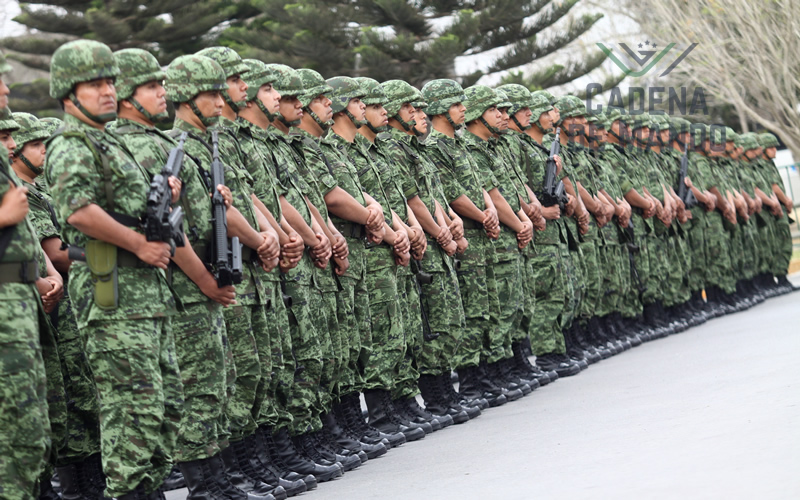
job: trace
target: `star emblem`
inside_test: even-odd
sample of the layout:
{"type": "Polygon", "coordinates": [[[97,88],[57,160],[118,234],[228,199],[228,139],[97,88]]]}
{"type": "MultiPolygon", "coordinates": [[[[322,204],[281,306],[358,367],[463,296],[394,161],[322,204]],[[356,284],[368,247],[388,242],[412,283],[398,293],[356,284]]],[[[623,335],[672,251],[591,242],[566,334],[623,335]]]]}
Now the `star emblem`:
{"type": "Polygon", "coordinates": [[[645,43],[645,45],[650,45],[650,44],[649,40],[646,40],[645,43]]]}
{"type": "Polygon", "coordinates": [[[638,46],[639,48],[643,48],[643,44],[641,43],[639,43],[638,46]]]}
{"type": "Polygon", "coordinates": [[[656,48],[656,44],[654,42],[652,45],[653,50],[654,49],[656,48]]]}

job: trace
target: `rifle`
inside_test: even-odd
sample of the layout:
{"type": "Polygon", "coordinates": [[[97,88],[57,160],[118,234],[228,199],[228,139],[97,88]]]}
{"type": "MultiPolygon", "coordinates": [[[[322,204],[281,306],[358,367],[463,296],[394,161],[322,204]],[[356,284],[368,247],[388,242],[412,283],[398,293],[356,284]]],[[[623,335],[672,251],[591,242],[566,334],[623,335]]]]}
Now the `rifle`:
{"type": "Polygon", "coordinates": [[[219,287],[241,283],[243,270],[242,259],[242,247],[237,236],[229,240],[227,236],[227,220],[226,209],[223,196],[215,187],[219,185],[224,185],[224,166],[219,157],[218,144],[218,131],[214,130],[212,134],[212,147],[211,182],[213,219],[212,217],[213,235],[211,249],[211,257],[212,271],[219,287]]]}
{"type": "Polygon", "coordinates": [[[555,138],[551,145],[550,153],[546,163],[545,178],[544,180],[543,191],[538,197],[543,206],[548,207],[558,205],[563,210],[568,200],[565,191],[563,181],[557,178],[557,166],[555,158],[560,152],[560,145],[559,138],[561,130],[557,128],[555,138]]]}
{"type": "Polygon", "coordinates": [[[412,269],[415,275],[414,281],[420,300],[420,308],[423,330],[423,338],[427,341],[432,341],[439,337],[439,334],[431,331],[430,326],[425,308],[423,293],[421,286],[422,283],[427,284],[431,284],[433,281],[433,276],[429,273],[423,272],[420,260],[412,259],[412,269]]]}
{"type": "Polygon", "coordinates": [[[167,179],[172,176],[178,178],[183,165],[184,153],[184,144],[188,134],[184,132],[180,137],[178,145],[170,150],[167,160],[160,173],[154,176],[150,184],[150,191],[148,195],[144,226],[144,230],[147,241],[155,241],[170,242],[171,254],[174,255],[175,247],[185,246],[183,226],[183,208],[179,206],[171,210],[171,190],[167,179]]]}
{"type": "Polygon", "coordinates": [[[685,183],[685,179],[688,174],[688,145],[686,145],[684,151],[681,161],[678,182],[677,196],[684,202],[686,208],[691,208],[697,205],[698,201],[694,195],[692,190],[687,187],[685,183]]]}

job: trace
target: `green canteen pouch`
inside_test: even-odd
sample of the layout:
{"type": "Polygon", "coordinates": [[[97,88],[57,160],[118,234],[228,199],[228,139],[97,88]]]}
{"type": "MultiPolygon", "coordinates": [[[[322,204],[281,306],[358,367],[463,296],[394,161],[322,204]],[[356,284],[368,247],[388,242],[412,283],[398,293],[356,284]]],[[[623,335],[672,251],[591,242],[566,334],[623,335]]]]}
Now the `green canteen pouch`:
{"type": "Polygon", "coordinates": [[[87,264],[92,274],[94,285],[94,295],[95,303],[101,310],[115,310],[118,306],[117,246],[98,240],[91,240],[86,245],[85,252],[87,264]]]}

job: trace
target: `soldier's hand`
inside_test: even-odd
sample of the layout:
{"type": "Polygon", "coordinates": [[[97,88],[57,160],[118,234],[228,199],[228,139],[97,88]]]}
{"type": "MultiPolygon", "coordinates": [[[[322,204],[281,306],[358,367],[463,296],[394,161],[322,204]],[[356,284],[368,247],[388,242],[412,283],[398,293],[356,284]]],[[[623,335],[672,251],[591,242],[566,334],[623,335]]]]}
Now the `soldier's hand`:
{"type": "Polygon", "coordinates": [[[322,233],[315,233],[318,240],[318,244],[310,248],[312,260],[317,261],[323,261],[327,262],[332,256],[332,247],[328,238],[322,233]]]}
{"type": "Polygon", "coordinates": [[[383,227],[384,221],[384,216],[383,211],[381,206],[377,204],[370,204],[365,208],[370,212],[365,225],[367,226],[369,230],[373,232],[377,232],[383,227]]]}
{"type": "Polygon", "coordinates": [[[457,249],[457,244],[456,242],[451,240],[448,244],[442,247],[444,252],[448,255],[452,257],[456,253],[457,249]]]}
{"type": "Polygon", "coordinates": [[[555,162],[557,166],[557,174],[560,174],[563,168],[563,164],[560,155],[555,155],[554,158],[555,162]]]}
{"type": "Polygon", "coordinates": [[[395,255],[406,254],[410,252],[411,245],[407,235],[405,231],[396,231],[395,234],[395,240],[393,245],[393,248],[395,255]]]}
{"type": "Polygon", "coordinates": [[[582,235],[588,234],[589,226],[588,222],[584,222],[580,220],[578,220],[578,225],[579,233],[582,235]]]}
{"type": "Polygon", "coordinates": [[[450,223],[449,228],[454,240],[460,239],[464,237],[463,221],[460,219],[453,219],[450,223]]]}
{"type": "Polygon", "coordinates": [[[542,212],[543,217],[547,220],[556,220],[560,219],[561,213],[560,207],[557,205],[549,207],[543,207],[542,212]]]}
{"type": "Polygon", "coordinates": [[[423,231],[418,227],[408,227],[408,234],[411,245],[412,252],[418,255],[423,255],[427,248],[427,239],[425,236],[423,231]]]}
{"type": "Polygon", "coordinates": [[[577,218],[579,222],[587,226],[588,227],[590,220],[590,216],[588,211],[584,210],[577,218]]]}
{"type": "Polygon", "coordinates": [[[145,237],[141,235],[141,242],[135,252],[134,252],[138,258],[147,264],[162,269],[167,269],[170,259],[170,246],[167,242],[150,241],[146,241],[145,237]]]}
{"type": "Polygon", "coordinates": [[[334,258],[334,271],[337,276],[343,276],[348,269],[350,264],[349,259],[345,258],[344,259],[334,258]]]}
{"type": "Polygon", "coordinates": [[[546,222],[545,218],[541,215],[537,218],[532,220],[533,228],[538,231],[544,231],[546,227],[546,222]]]}
{"type": "Polygon", "coordinates": [[[279,259],[281,250],[278,239],[272,232],[266,231],[260,233],[264,239],[260,245],[256,250],[259,257],[262,261],[270,261],[279,259]]]}
{"type": "Polygon", "coordinates": [[[499,225],[497,228],[490,230],[486,230],[486,233],[488,238],[493,240],[497,240],[498,239],[500,234],[500,230],[499,225]]]}
{"type": "Polygon", "coordinates": [[[531,241],[533,234],[533,227],[531,223],[527,221],[522,221],[523,229],[517,233],[517,237],[518,243],[519,248],[523,248],[531,241]]]}
{"type": "Polygon", "coordinates": [[[230,188],[222,184],[216,186],[217,191],[222,195],[225,207],[229,209],[232,204],[232,193],[230,190],[230,188]]]}
{"type": "Polygon", "coordinates": [[[785,208],[787,212],[791,212],[793,209],[794,208],[791,201],[787,199],[787,200],[784,205],[785,208]]]}
{"type": "Polygon", "coordinates": [[[291,232],[287,233],[288,241],[281,245],[281,261],[285,261],[289,264],[293,264],[295,265],[301,260],[305,247],[303,240],[293,229],[291,232]]]}
{"type": "Polygon", "coordinates": [[[465,252],[469,245],[468,240],[465,238],[461,238],[458,240],[456,240],[457,250],[455,251],[459,254],[463,254],[465,252]]]}
{"type": "Polygon", "coordinates": [[[449,229],[440,227],[439,233],[436,237],[437,243],[443,248],[449,244],[452,240],[452,235],[449,229]]]}
{"type": "MultiPolygon", "coordinates": [[[[35,283],[43,304],[45,312],[49,313],[53,311],[57,305],[60,298],[56,299],[56,295],[60,294],[56,290],[56,283],[46,278],[38,278],[35,283]],[[55,292],[57,293],[51,296],[55,292]]],[[[61,297],[63,295],[63,286],[59,289],[61,297]]]]}
{"type": "Polygon", "coordinates": [[[411,257],[409,252],[402,253],[398,254],[396,251],[394,258],[396,265],[406,267],[410,264],[411,257]]]}
{"type": "Polygon", "coordinates": [[[16,225],[22,221],[28,213],[29,209],[28,201],[27,197],[28,189],[22,186],[16,186],[9,182],[10,187],[8,191],[3,195],[2,202],[0,206],[0,228],[16,225]]]}
{"type": "Polygon", "coordinates": [[[333,234],[335,241],[330,243],[332,243],[332,252],[335,257],[339,259],[347,259],[349,255],[349,247],[345,238],[339,234],[333,234]]]}
{"type": "Polygon", "coordinates": [[[485,229],[490,230],[494,229],[499,228],[499,220],[497,212],[495,208],[491,207],[483,211],[484,219],[482,223],[485,229]]]}
{"type": "Polygon", "coordinates": [[[174,176],[170,176],[167,180],[169,186],[171,190],[171,202],[174,204],[179,200],[181,192],[182,187],[182,183],[180,179],[174,176]]]}
{"type": "Polygon", "coordinates": [[[385,236],[385,228],[382,224],[379,229],[375,231],[368,230],[367,235],[367,240],[375,244],[379,244],[382,243],[385,236]]]}
{"type": "Polygon", "coordinates": [[[565,215],[570,216],[574,214],[577,209],[578,201],[577,197],[572,196],[571,194],[567,193],[567,198],[568,200],[565,206],[565,215]]]}
{"type": "Polygon", "coordinates": [[[211,273],[207,272],[201,281],[198,285],[202,293],[214,301],[225,307],[236,304],[235,295],[235,288],[232,286],[219,287],[216,281],[211,273]]]}
{"type": "Polygon", "coordinates": [[[684,177],[684,183],[690,190],[693,186],[692,182],[689,176],[688,175],[684,177]]]}

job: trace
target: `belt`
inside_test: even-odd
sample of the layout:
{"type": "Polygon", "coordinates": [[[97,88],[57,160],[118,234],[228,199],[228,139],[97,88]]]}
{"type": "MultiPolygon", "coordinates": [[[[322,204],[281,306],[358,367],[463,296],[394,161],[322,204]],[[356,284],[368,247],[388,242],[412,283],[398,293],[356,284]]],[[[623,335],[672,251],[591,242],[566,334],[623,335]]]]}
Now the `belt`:
{"type": "Polygon", "coordinates": [[[149,265],[140,259],[134,254],[118,246],[117,251],[117,267],[142,268],[151,268],[154,267],[149,265]]]}
{"type": "Polygon", "coordinates": [[[11,283],[34,284],[39,277],[39,267],[36,260],[21,262],[0,263],[0,283],[11,283]]]}
{"type": "Polygon", "coordinates": [[[334,225],[341,234],[346,237],[357,239],[361,239],[366,237],[366,229],[364,225],[350,222],[342,223],[335,222],[334,225]]]}
{"type": "Polygon", "coordinates": [[[468,229],[479,230],[483,229],[483,224],[470,218],[464,217],[462,217],[463,225],[464,229],[468,229]]]}

